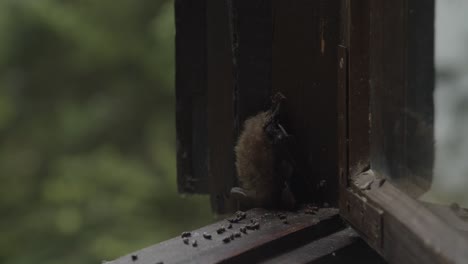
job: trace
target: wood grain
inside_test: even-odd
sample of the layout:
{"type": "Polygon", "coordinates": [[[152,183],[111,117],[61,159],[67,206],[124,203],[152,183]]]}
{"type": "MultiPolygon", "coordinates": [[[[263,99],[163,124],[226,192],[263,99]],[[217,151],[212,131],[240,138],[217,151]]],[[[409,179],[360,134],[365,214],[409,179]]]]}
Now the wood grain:
{"type": "Polygon", "coordinates": [[[176,33],[176,120],[177,154],[177,168],[178,190],[183,193],[205,193],[209,192],[208,178],[207,145],[206,98],[206,33],[205,20],[206,4],[205,0],[198,1],[176,0],[175,5],[176,33]]]}
{"type": "Polygon", "coordinates": [[[445,222],[421,203],[413,199],[402,191],[390,183],[387,182],[380,187],[374,187],[362,193],[370,203],[378,205],[384,212],[383,217],[383,246],[381,251],[386,260],[392,263],[465,263],[468,259],[468,241],[464,234],[451,225],[445,222]]]}
{"type": "Polygon", "coordinates": [[[180,236],[138,251],[106,263],[107,264],[153,264],[161,261],[167,263],[254,263],[277,255],[338,231],[343,228],[342,222],[338,216],[338,209],[321,209],[314,215],[301,212],[278,212],[255,209],[247,212],[247,218],[237,223],[233,223],[232,229],[227,229],[229,222],[225,220],[190,232],[189,245],[184,244],[183,240],[180,236]],[[259,223],[259,230],[247,230],[247,234],[242,233],[240,237],[226,243],[221,240],[233,233],[238,232],[240,227],[250,223],[251,218],[259,223]],[[278,218],[278,213],[284,214],[289,224],[284,224],[282,219],[278,218]],[[227,227],[223,234],[217,234],[216,230],[221,226],[227,227]],[[212,239],[203,238],[203,232],[211,233],[212,239]],[[197,240],[197,247],[191,246],[192,240],[197,240]],[[132,256],[136,256],[137,260],[133,261],[132,256]]]}

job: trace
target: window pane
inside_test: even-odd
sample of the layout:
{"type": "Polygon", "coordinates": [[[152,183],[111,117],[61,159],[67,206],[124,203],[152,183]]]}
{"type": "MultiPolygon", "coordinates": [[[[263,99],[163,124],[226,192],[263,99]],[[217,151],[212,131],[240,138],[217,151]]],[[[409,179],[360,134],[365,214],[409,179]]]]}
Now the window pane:
{"type": "Polygon", "coordinates": [[[468,207],[468,114],[468,53],[466,49],[468,45],[468,23],[466,23],[466,10],[468,10],[468,2],[464,0],[440,0],[436,2],[435,44],[436,86],[434,94],[435,110],[435,158],[433,182],[430,191],[420,198],[424,200],[437,203],[449,204],[456,203],[463,207],[468,207]]]}

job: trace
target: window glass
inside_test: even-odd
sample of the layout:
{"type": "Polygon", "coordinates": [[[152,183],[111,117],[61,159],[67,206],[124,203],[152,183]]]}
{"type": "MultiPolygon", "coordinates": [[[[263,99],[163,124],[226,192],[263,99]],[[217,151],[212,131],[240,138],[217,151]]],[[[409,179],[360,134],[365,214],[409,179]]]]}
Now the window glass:
{"type": "Polygon", "coordinates": [[[468,8],[468,1],[462,0],[438,0],[436,4],[435,35],[435,50],[436,82],[434,95],[435,111],[434,115],[435,149],[435,158],[433,174],[433,182],[430,190],[420,198],[426,201],[445,204],[457,204],[463,207],[468,208],[468,84],[468,24],[466,20],[466,12],[468,8]]]}

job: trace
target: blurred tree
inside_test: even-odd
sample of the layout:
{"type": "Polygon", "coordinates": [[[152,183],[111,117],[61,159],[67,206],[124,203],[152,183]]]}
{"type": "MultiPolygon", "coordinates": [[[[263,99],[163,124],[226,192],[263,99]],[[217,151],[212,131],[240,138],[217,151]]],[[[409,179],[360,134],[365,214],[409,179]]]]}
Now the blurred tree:
{"type": "Polygon", "coordinates": [[[0,6],[0,124],[0,263],[95,263],[105,259],[112,259],[129,252],[171,237],[185,229],[190,229],[210,222],[212,218],[207,197],[190,197],[182,200],[176,192],[175,173],[174,80],[174,35],[173,2],[164,0],[72,0],[1,0],[0,6]]]}

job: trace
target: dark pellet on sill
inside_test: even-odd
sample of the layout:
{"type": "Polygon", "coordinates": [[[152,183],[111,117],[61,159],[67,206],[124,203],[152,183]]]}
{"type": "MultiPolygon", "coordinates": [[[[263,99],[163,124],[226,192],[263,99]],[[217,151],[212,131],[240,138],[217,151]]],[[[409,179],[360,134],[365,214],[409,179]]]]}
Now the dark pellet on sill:
{"type": "Polygon", "coordinates": [[[181,236],[182,238],[191,237],[191,233],[189,232],[182,232],[181,236]]]}
{"type": "Polygon", "coordinates": [[[225,226],[223,226],[219,228],[215,231],[219,234],[221,234],[225,232],[226,231],[224,227],[225,226]]]}

